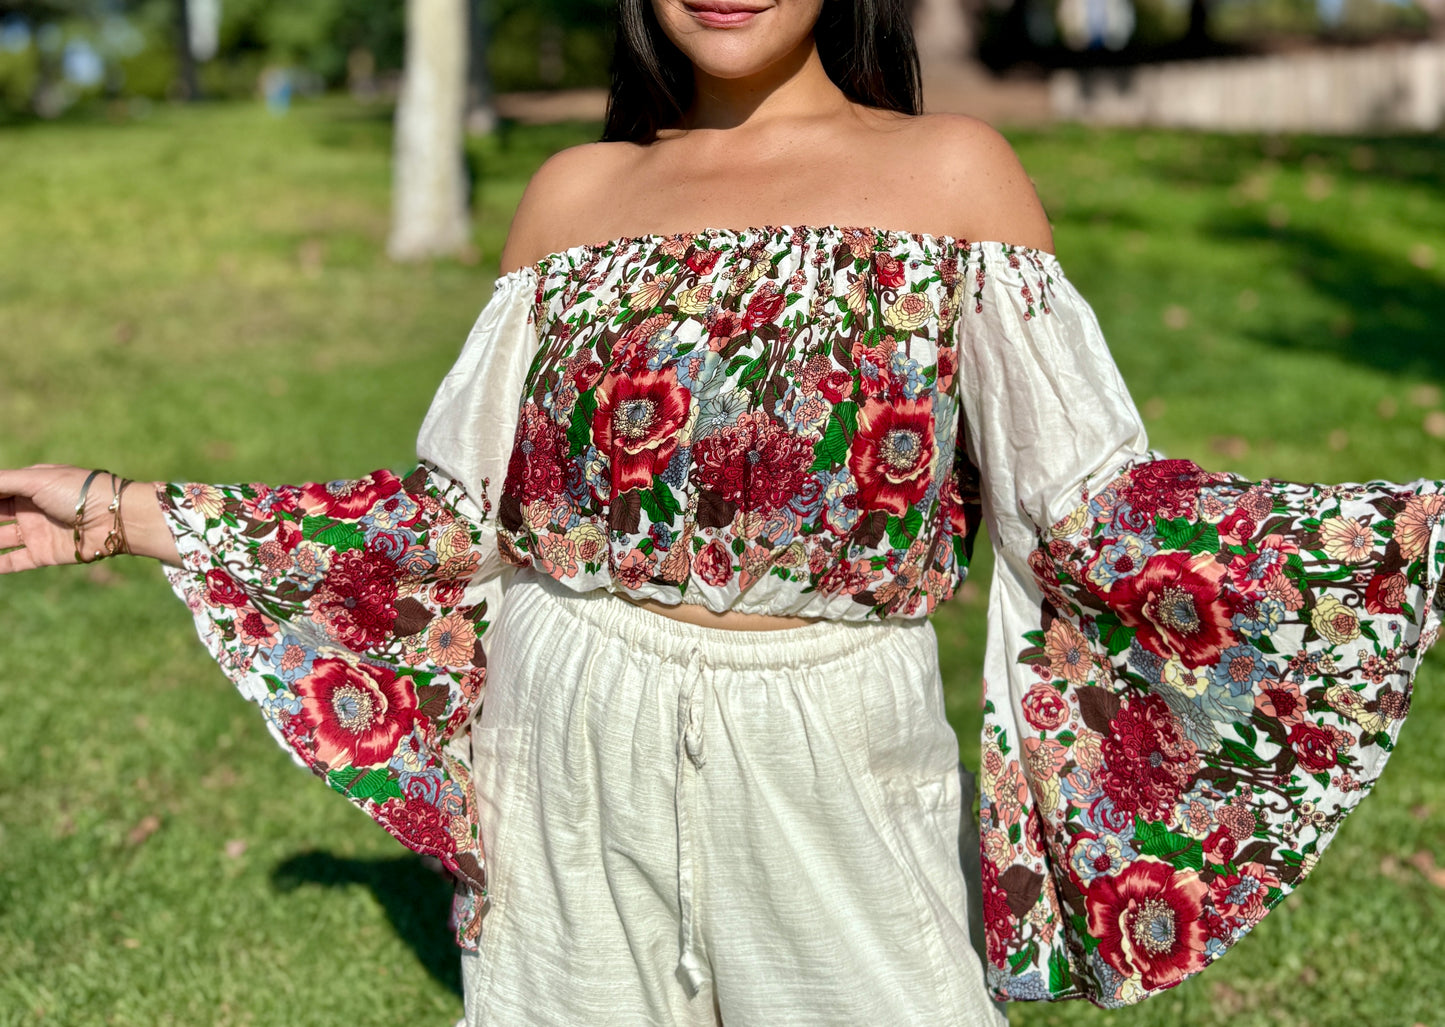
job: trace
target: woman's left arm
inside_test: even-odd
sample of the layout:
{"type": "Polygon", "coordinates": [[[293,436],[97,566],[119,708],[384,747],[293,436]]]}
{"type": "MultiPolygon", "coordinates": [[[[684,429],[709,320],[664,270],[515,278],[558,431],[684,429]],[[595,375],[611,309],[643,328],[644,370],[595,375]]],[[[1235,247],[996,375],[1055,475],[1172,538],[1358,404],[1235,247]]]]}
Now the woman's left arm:
{"type": "Polygon", "coordinates": [[[119,527],[126,554],[153,558],[175,567],[181,560],[157,499],[157,482],[135,481],[123,486],[124,480],[102,473],[93,478],[82,509],[79,499],[92,472],[74,466],[43,464],[15,470],[0,470],[0,574],[80,562],[92,562],[98,553],[104,553],[107,538],[119,527]],[[113,486],[122,487],[119,503],[111,510],[116,495],[113,486]],[[77,510],[83,517],[78,533],[76,527],[77,510]]]}

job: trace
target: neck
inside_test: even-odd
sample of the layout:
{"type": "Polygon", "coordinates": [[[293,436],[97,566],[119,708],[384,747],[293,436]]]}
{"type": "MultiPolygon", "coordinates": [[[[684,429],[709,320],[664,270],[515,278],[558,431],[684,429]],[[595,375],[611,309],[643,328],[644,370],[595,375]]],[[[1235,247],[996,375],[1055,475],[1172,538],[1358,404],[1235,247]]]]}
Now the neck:
{"type": "Polygon", "coordinates": [[[679,127],[685,130],[760,127],[776,121],[807,116],[847,107],[848,99],[829,77],[823,67],[813,38],[810,34],[791,52],[767,67],[751,75],[734,78],[720,78],[694,67],[694,99],[679,127]]]}

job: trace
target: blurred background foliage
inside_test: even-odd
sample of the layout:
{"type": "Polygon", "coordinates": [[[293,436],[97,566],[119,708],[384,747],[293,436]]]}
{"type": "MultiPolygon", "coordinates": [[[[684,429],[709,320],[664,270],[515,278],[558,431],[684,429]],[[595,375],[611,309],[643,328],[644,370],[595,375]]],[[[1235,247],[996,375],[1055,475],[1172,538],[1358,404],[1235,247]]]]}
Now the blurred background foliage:
{"type": "MultiPolygon", "coordinates": [[[[181,0],[0,0],[0,115],[50,117],[100,101],[177,99],[184,97],[181,0]]],[[[203,5],[191,0],[191,17],[198,8],[218,12],[213,56],[197,61],[196,81],[200,95],[220,100],[255,96],[268,69],[285,70],[297,92],[313,92],[349,88],[362,95],[393,96],[404,53],[404,5],[393,0],[216,0],[203,5]]],[[[606,26],[612,0],[476,0],[472,16],[483,21],[485,43],[494,89],[508,91],[605,85],[610,44],[606,26]]]]}
{"type": "MultiPolygon", "coordinates": [[[[54,117],[75,109],[125,99],[144,101],[190,97],[239,98],[268,90],[266,74],[283,75],[287,91],[309,93],[346,88],[363,97],[392,96],[403,58],[404,3],[388,0],[0,0],[0,118],[54,117]],[[189,12],[192,40],[197,22],[214,22],[213,40],[194,61],[181,45],[189,12]]],[[[1325,41],[1336,44],[1423,36],[1431,32],[1434,0],[958,0],[969,18],[972,54],[995,72],[1036,73],[1060,66],[1141,61],[1287,48],[1325,41]]],[[[614,0],[472,0],[476,46],[483,49],[495,92],[606,85],[609,47],[607,19],[614,0]]]]}
{"type": "Polygon", "coordinates": [[[1028,71],[1082,65],[1125,65],[1162,60],[1291,50],[1320,44],[1363,45],[1383,40],[1421,38],[1432,32],[1432,10],[1411,0],[978,0],[976,11],[977,57],[995,71],[1028,71]]]}

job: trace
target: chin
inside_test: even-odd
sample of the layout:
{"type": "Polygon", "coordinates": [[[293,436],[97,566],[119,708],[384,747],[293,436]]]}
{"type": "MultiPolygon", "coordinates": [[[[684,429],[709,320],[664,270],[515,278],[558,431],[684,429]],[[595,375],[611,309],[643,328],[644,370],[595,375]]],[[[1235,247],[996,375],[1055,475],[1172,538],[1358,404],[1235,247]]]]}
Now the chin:
{"type": "Polygon", "coordinates": [[[817,21],[823,0],[653,0],[654,10],[664,32],[701,72],[719,78],[742,78],[761,71],[797,48],[809,35],[817,21]]]}
{"type": "Polygon", "coordinates": [[[763,71],[788,51],[777,52],[768,40],[731,38],[720,40],[703,40],[684,51],[697,69],[706,74],[719,79],[740,79],[763,71]]]}

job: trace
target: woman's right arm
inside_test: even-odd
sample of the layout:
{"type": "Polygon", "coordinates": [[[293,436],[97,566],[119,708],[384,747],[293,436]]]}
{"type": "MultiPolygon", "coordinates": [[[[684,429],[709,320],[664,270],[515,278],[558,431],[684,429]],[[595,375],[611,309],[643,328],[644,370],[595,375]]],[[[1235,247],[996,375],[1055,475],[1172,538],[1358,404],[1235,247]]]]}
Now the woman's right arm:
{"type": "MultiPolygon", "coordinates": [[[[76,563],[74,525],[77,503],[89,471],[74,466],[43,464],[15,470],[0,470],[0,575],[42,567],[76,563]]],[[[154,558],[175,567],[181,563],[173,535],[166,526],[158,500],[156,482],[136,481],[124,490],[120,511],[129,554],[154,558]]],[[[114,522],[108,507],[114,495],[108,473],[96,476],[87,495],[80,545],[88,563],[101,550],[114,522]]]]}

